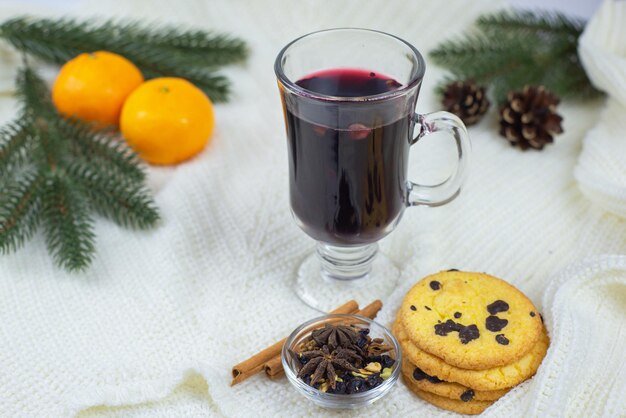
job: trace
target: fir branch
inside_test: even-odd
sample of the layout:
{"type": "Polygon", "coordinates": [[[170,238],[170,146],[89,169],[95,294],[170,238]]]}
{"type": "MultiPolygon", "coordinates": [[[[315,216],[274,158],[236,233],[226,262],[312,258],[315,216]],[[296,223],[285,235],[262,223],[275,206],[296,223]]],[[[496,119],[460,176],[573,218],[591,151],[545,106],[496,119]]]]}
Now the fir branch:
{"type": "Polygon", "coordinates": [[[27,67],[20,71],[17,82],[17,96],[21,106],[19,122],[7,126],[0,137],[0,167],[8,167],[19,159],[25,168],[0,177],[0,252],[15,250],[34,233],[41,219],[44,227],[48,248],[57,264],[69,270],[81,270],[89,265],[95,253],[92,211],[103,214],[121,225],[147,228],[155,225],[159,218],[156,207],[144,183],[144,174],[137,156],[110,131],[97,131],[81,122],[65,120],[56,111],[50,100],[50,93],[42,79],[31,69],[27,67]]]}
{"type": "Polygon", "coordinates": [[[2,200],[0,200],[0,253],[6,253],[17,250],[28,239],[33,235],[39,223],[40,191],[43,181],[43,177],[34,172],[28,172],[20,179],[3,185],[0,189],[0,196],[2,196],[2,200]]]}
{"type": "MultiPolygon", "coordinates": [[[[576,90],[576,96],[583,99],[588,98],[593,98],[599,96],[600,92],[589,82],[587,75],[579,61],[577,54],[573,54],[568,59],[564,59],[554,63],[552,71],[546,71],[543,75],[543,81],[546,86],[552,86],[555,92],[560,92],[576,90]]],[[[562,95],[565,97],[572,95],[562,95]]]]}
{"type": "Polygon", "coordinates": [[[491,83],[494,97],[501,98],[506,98],[509,91],[521,90],[526,85],[542,85],[545,83],[544,74],[545,74],[544,69],[539,66],[535,66],[530,68],[517,62],[515,66],[508,67],[508,70],[498,74],[488,79],[491,83]]]}
{"type": "Polygon", "coordinates": [[[136,182],[112,172],[104,174],[101,170],[94,170],[92,165],[84,161],[74,163],[68,167],[68,173],[77,183],[81,184],[93,207],[97,212],[121,225],[145,229],[152,227],[159,221],[159,215],[153,201],[146,188],[136,182]]]}
{"type": "Polygon", "coordinates": [[[148,78],[160,76],[173,76],[186,78],[195,83],[215,101],[227,101],[229,87],[228,80],[222,76],[214,73],[215,67],[243,61],[247,56],[248,51],[243,41],[226,35],[196,30],[186,31],[179,28],[159,25],[146,26],[136,22],[119,23],[111,20],[100,23],[93,21],[80,21],[73,19],[37,19],[26,17],[20,17],[6,21],[0,25],[0,37],[4,38],[18,49],[50,62],[61,64],[82,53],[105,50],[121,54],[136,64],[148,78]]]}
{"type": "Polygon", "coordinates": [[[509,33],[518,32],[527,32],[551,34],[559,34],[579,36],[584,28],[585,24],[584,20],[569,17],[561,13],[546,11],[539,13],[533,11],[517,10],[510,10],[488,15],[484,15],[479,17],[476,23],[479,28],[486,32],[489,31],[499,32],[506,29],[509,33]]]}
{"type": "Polygon", "coordinates": [[[482,78],[488,78],[501,72],[507,71],[509,67],[520,61],[522,55],[528,55],[529,51],[533,46],[526,44],[519,38],[507,36],[499,38],[485,34],[469,34],[462,38],[445,41],[436,49],[430,52],[430,56],[438,64],[450,68],[457,75],[468,72],[467,78],[482,78]]]}
{"type": "MultiPolygon", "coordinates": [[[[187,80],[205,92],[213,101],[220,102],[224,102],[228,100],[230,93],[230,84],[226,77],[202,69],[186,68],[181,68],[176,71],[176,76],[187,80]]],[[[171,74],[166,70],[161,70],[162,67],[154,67],[152,68],[143,70],[144,75],[148,78],[163,77],[171,74]]]]}
{"type": "Polygon", "coordinates": [[[99,23],[94,20],[80,21],[72,18],[50,19],[39,19],[27,16],[22,16],[5,21],[0,27],[0,34],[20,50],[31,51],[42,58],[57,64],[61,64],[83,52],[91,52],[104,49],[127,56],[123,53],[137,54],[142,49],[148,49],[153,52],[181,54],[177,59],[183,60],[189,66],[206,68],[241,62],[247,57],[248,51],[244,41],[229,35],[198,30],[185,30],[178,27],[155,24],[146,25],[136,21],[125,22],[110,20],[99,23]]]}
{"type": "Polygon", "coordinates": [[[157,24],[152,24],[147,28],[139,22],[129,22],[117,25],[114,21],[109,21],[103,26],[104,33],[112,27],[117,27],[116,33],[123,33],[125,38],[120,41],[139,43],[161,48],[166,51],[177,53],[183,53],[193,66],[207,67],[243,62],[248,54],[247,46],[243,40],[224,34],[215,33],[198,30],[187,30],[177,27],[165,26],[157,24]]]}
{"type": "Polygon", "coordinates": [[[16,97],[21,106],[21,111],[24,118],[30,118],[32,122],[35,117],[45,118],[53,117],[56,112],[51,100],[48,87],[43,80],[37,75],[35,71],[28,66],[26,66],[17,73],[16,88],[16,97]]]}
{"type": "Polygon", "coordinates": [[[90,164],[97,165],[103,170],[116,171],[131,182],[142,183],[145,179],[146,175],[140,160],[130,147],[111,130],[104,130],[96,131],[90,126],[78,120],[70,120],[58,119],[58,126],[62,135],[70,139],[74,154],[80,157],[90,164]]]}
{"type": "Polygon", "coordinates": [[[89,215],[89,209],[76,186],[70,182],[68,178],[58,173],[50,175],[46,182],[42,196],[43,211],[42,216],[46,234],[46,241],[48,249],[57,263],[70,271],[83,270],[90,264],[95,252],[94,242],[93,221],[89,215]]]}
{"type": "Polygon", "coordinates": [[[583,29],[583,23],[560,14],[527,12],[504,12],[493,15],[483,16],[477,21],[479,32],[469,33],[460,38],[446,41],[430,52],[430,56],[436,63],[449,69],[453,77],[458,80],[472,79],[479,83],[491,86],[496,101],[503,102],[508,91],[519,89],[525,85],[543,85],[558,95],[567,98],[588,98],[600,94],[589,81],[578,59],[577,52],[577,38],[583,29]]]}
{"type": "Polygon", "coordinates": [[[0,177],[7,175],[10,172],[19,168],[28,161],[28,155],[32,145],[32,141],[30,141],[22,121],[15,121],[7,124],[0,131],[0,177]]]}

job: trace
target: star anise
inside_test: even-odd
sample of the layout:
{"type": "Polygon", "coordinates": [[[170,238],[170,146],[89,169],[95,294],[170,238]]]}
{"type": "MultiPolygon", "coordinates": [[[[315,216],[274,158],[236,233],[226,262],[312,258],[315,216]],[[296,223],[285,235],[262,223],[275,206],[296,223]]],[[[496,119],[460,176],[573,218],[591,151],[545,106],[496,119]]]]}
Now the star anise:
{"type": "Polygon", "coordinates": [[[324,328],[314,330],[311,334],[313,340],[321,346],[326,345],[330,346],[332,349],[340,346],[347,347],[357,342],[358,338],[358,334],[352,327],[344,325],[336,325],[326,324],[324,328]]]}
{"type": "Polygon", "coordinates": [[[298,377],[302,378],[304,376],[312,373],[310,384],[312,387],[322,379],[326,379],[334,390],[336,383],[337,376],[336,369],[353,372],[360,372],[357,368],[350,364],[349,360],[360,360],[360,357],[352,350],[341,348],[336,349],[331,352],[328,345],[324,345],[322,349],[303,352],[300,354],[310,360],[298,371],[298,377]]]}

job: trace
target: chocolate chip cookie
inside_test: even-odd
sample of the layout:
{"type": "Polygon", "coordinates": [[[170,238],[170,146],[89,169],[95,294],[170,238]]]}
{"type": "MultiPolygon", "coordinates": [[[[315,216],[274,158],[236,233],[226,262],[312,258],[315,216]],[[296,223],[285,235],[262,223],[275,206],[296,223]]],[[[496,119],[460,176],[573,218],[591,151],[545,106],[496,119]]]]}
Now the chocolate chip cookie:
{"type": "Polygon", "coordinates": [[[544,329],[539,340],[526,355],[511,364],[480,370],[471,370],[459,368],[448,364],[443,360],[420,349],[410,341],[399,321],[397,319],[391,330],[398,340],[402,348],[403,354],[408,360],[426,373],[448,382],[454,382],[475,390],[484,391],[492,391],[509,388],[520,383],[534,375],[546,354],[549,342],[547,334],[544,329]]]}
{"type": "Polygon", "coordinates": [[[488,401],[495,401],[507,393],[510,389],[505,389],[489,391],[479,391],[457,383],[444,381],[435,376],[428,375],[421,369],[411,363],[407,359],[403,359],[402,366],[402,371],[405,381],[409,380],[414,383],[415,387],[420,390],[428,392],[444,397],[457,400],[461,400],[466,402],[471,400],[488,401]]]}
{"type": "Polygon", "coordinates": [[[404,381],[411,391],[424,400],[440,408],[463,414],[476,415],[482,413],[487,408],[492,405],[495,401],[487,401],[471,400],[465,401],[452,399],[441,396],[419,389],[415,383],[403,376],[404,381]]]}
{"type": "Polygon", "coordinates": [[[443,360],[449,365],[463,369],[478,370],[488,369],[513,363],[526,355],[538,342],[542,334],[543,325],[537,310],[531,301],[520,291],[505,281],[486,274],[457,271],[445,271],[427,277],[418,282],[407,294],[399,311],[399,318],[408,339],[419,349],[443,360]]]}

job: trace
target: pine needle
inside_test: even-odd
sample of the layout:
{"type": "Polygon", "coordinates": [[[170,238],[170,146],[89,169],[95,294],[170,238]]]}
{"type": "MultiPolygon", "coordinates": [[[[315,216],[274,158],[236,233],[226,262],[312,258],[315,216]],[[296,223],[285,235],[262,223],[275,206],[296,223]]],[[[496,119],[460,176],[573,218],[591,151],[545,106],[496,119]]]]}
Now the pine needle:
{"type": "Polygon", "coordinates": [[[510,33],[514,32],[527,32],[557,34],[573,35],[577,37],[582,33],[585,25],[585,21],[581,19],[572,18],[558,12],[554,12],[546,11],[540,12],[524,10],[511,10],[483,16],[479,17],[476,23],[478,27],[485,31],[496,31],[505,30],[510,33]]]}
{"type": "Polygon", "coordinates": [[[0,131],[0,177],[4,176],[22,166],[28,159],[27,157],[32,141],[30,141],[22,121],[15,121],[7,124],[0,131]]]}
{"type": "Polygon", "coordinates": [[[112,20],[99,23],[94,20],[82,21],[70,18],[58,19],[40,19],[24,16],[8,20],[0,25],[0,37],[5,39],[17,49],[52,63],[62,64],[83,52],[91,52],[105,50],[117,53],[127,58],[137,65],[147,78],[170,76],[186,78],[203,90],[213,101],[226,101],[229,93],[229,81],[223,76],[214,72],[217,67],[245,61],[248,52],[245,42],[240,39],[224,34],[195,30],[186,30],[176,27],[155,24],[147,25],[136,22],[119,22],[112,20]]]}
{"type": "Polygon", "coordinates": [[[159,219],[159,214],[146,188],[141,183],[137,183],[134,179],[115,174],[104,177],[101,171],[85,161],[76,161],[68,167],[68,174],[82,187],[92,206],[98,213],[114,221],[121,226],[145,229],[152,227],[159,219]]]}
{"type": "Polygon", "coordinates": [[[61,134],[70,139],[73,152],[91,165],[98,165],[100,169],[116,171],[121,175],[134,182],[141,183],[145,180],[146,175],[139,158],[113,130],[94,131],[94,129],[78,120],[72,120],[58,119],[58,126],[61,134]]]}
{"type": "Polygon", "coordinates": [[[589,81],[577,55],[577,40],[584,27],[584,22],[557,13],[521,11],[507,11],[481,17],[477,20],[477,30],[455,39],[446,41],[430,52],[430,57],[438,64],[449,69],[452,79],[461,80],[472,79],[482,84],[491,86],[493,95],[497,102],[503,102],[508,91],[520,89],[525,85],[543,85],[561,97],[585,99],[600,94],[589,81]]]}
{"type": "Polygon", "coordinates": [[[3,198],[0,201],[0,253],[6,253],[17,250],[20,247],[32,236],[37,228],[40,216],[41,188],[43,181],[43,177],[34,172],[29,172],[24,174],[20,180],[14,180],[5,183],[0,186],[0,194],[3,198]]]}
{"type": "Polygon", "coordinates": [[[49,250],[57,264],[70,271],[83,270],[89,265],[95,253],[93,225],[93,221],[89,214],[88,206],[84,202],[79,189],[66,177],[61,173],[53,173],[49,175],[43,190],[42,196],[43,206],[43,221],[46,234],[46,242],[49,250]]]}
{"type": "Polygon", "coordinates": [[[145,175],[139,159],[113,131],[99,131],[78,121],[67,120],[57,113],[50,99],[50,92],[41,78],[28,66],[19,72],[17,82],[17,97],[21,107],[18,122],[10,123],[0,131],[0,175],[0,216],[0,252],[4,253],[16,250],[33,235],[39,225],[43,225],[48,249],[56,263],[69,271],[82,270],[88,267],[95,255],[94,212],[102,215],[125,227],[150,228],[158,222],[159,214],[145,183],[145,175]]]}

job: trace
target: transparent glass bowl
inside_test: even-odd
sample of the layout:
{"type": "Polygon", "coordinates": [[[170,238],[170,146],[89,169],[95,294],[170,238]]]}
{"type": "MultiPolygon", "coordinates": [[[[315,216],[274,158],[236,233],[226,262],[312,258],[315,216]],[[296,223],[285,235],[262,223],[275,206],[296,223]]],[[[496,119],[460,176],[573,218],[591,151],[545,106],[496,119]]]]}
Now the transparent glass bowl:
{"type": "Polygon", "coordinates": [[[371,404],[386,395],[397,382],[401,371],[402,354],[399,343],[387,328],[367,318],[356,315],[349,315],[331,314],[316,318],[304,323],[294,330],[288,338],[282,349],[282,364],[288,379],[296,390],[319,406],[334,409],[355,409],[371,404]],[[322,327],[327,323],[349,323],[361,328],[370,328],[370,338],[383,338],[385,343],[395,348],[386,354],[395,359],[391,375],[380,385],[372,389],[363,392],[351,394],[336,394],[326,393],[312,387],[296,376],[298,372],[296,363],[289,353],[289,350],[295,350],[298,345],[316,329],[322,327]]]}

